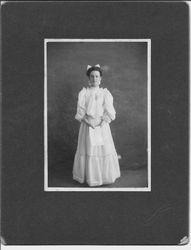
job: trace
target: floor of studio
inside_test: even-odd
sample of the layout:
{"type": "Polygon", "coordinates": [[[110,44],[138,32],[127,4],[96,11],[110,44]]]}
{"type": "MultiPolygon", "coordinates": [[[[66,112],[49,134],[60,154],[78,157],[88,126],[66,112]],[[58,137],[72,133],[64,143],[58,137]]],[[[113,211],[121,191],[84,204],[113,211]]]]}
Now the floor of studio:
{"type": "MultiPolygon", "coordinates": [[[[115,183],[110,184],[101,186],[102,187],[107,187],[105,188],[112,187],[110,188],[117,187],[128,187],[137,188],[148,187],[148,173],[147,168],[143,167],[135,169],[121,169],[121,174],[120,178],[116,179],[115,183]]],[[[49,171],[49,175],[48,173],[49,178],[48,183],[48,187],[90,187],[85,183],[82,184],[72,179],[72,173],[71,169],[65,169],[62,167],[58,168],[58,167],[53,171],[49,171]]]]}

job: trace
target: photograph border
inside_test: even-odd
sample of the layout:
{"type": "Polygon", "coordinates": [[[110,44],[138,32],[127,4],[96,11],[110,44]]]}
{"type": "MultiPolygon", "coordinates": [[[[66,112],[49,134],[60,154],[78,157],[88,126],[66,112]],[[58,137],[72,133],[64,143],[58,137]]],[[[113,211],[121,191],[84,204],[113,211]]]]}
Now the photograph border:
{"type": "Polygon", "coordinates": [[[142,191],[151,192],[151,39],[61,39],[45,38],[44,41],[44,191],[48,192],[63,191],[75,191],[79,192],[88,191],[97,191],[95,192],[104,191],[111,191],[109,192],[118,191],[142,191]],[[48,106],[47,99],[47,42],[147,42],[147,155],[148,161],[147,165],[148,187],[138,188],[132,187],[120,188],[122,187],[114,188],[110,188],[88,187],[90,188],[82,187],[75,188],[73,187],[48,187],[48,123],[47,104],[48,106]]]}

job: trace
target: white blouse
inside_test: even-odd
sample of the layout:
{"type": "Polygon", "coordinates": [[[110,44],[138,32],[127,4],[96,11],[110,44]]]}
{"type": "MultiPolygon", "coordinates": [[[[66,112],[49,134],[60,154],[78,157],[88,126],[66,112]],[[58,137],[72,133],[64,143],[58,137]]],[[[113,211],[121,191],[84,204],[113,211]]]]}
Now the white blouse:
{"type": "Polygon", "coordinates": [[[85,87],[79,92],[78,97],[77,108],[77,112],[74,118],[80,121],[84,118],[85,114],[86,115],[92,118],[101,118],[105,121],[109,123],[116,118],[116,113],[113,104],[113,98],[111,94],[107,88],[102,88],[98,87],[94,88],[85,88],[85,87]]]}

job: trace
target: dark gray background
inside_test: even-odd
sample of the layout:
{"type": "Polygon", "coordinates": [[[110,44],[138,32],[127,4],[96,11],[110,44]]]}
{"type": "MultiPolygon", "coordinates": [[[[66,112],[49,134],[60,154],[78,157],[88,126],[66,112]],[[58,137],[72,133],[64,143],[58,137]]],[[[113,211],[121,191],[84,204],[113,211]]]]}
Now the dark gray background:
{"type": "Polygon", "coordinates": [[[110,124],[117,152],[121,156],[120,165],[121,169],[126,168],[137,168],[147,165],[147,42],[48,42],[47,47],[47,74],[48,104],[48,157],[49,167],[56,169],[56,167],[72,169],[75,151],[76,151],[79,126],[79,124],[74,118],[76,112],[78,93],[82,88],[88,86],[88,79],[85,74],[88,63],[94,65],[98,62],[103,68],[103,75],[101,87],[107,87],[112,94],[114,99],[114,105],[116,112],[116,120],[110,124]]]}
{"type": "Polygon", "coordinates": [[[188,234],[188,76],[188,6],[184,3],[146,3],[102,2],[35,3],[7,3],[2,6],[2,90],[3,94],[2,103],[2,197],[2,234],[7,244],[178,244],[182,238],[188,234]],[[43,113],[44,107],[44,55],[43,46],[44,38],[152,38],[152,44],[152,96],[151,100],[152,104],[152,192],[86,192],[72,193],[54,192],[48,193],[43,191],[44,187],[43,113]]]}

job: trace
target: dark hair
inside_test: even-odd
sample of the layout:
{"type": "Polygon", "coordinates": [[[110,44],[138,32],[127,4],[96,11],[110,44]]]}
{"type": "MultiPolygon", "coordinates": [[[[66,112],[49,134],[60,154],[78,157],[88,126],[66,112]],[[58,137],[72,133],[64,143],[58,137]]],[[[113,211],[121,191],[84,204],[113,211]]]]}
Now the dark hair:
{"type": "Polygon", "coordinates": [[[99,71],[100,72],[100,76],[102,76],[102,72],[101,68],[96,66],[93,66],[87,70],[86,73],[86,74],[89,78],[91,73],[93,71],[99,71]]]}

